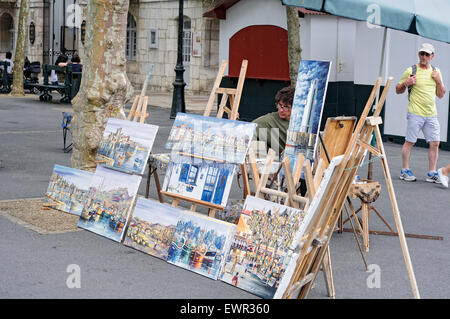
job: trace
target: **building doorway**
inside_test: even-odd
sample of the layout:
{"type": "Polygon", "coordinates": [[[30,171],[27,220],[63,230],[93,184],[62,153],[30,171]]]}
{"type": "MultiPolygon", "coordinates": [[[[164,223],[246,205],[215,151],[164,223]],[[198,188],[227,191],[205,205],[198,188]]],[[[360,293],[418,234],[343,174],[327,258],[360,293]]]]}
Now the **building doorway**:
{"type": "Polygon", "coordinates": [[[1,53],[5,53],[9,51],[12,52],[14,51],[14,23],[13,19],[11,15],[7,13],[3,13],[0,18],[0,51],[1,53]]]}
{"type": "Polygon", "coordinates": [[[183,55],[182,53],[183,66],[185,70],[184,75],[184,81],[186,84],[186,88],[189,88],[190,76],[190,69],[191,47],[191,38],[192,40],[191,31],[191,20],[188,16],[183,16],[183,51],[182,49],[183,55]]]}

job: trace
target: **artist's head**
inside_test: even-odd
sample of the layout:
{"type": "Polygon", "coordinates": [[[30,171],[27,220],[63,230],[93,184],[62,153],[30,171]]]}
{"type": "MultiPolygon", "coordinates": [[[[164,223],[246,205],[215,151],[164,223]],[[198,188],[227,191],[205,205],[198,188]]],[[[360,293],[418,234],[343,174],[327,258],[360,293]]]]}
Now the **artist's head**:
{"type": "Polygon", "coordinates": [[[418,55],[419,57],[420,64],[423,66],[428,66],[433,58],[435,50],[433,45],[428,43],[423,43],[419,49],[418,55]]]}
{"type": "Polygon", "coordinates": [[[11,52],[7,52],[6,54],[6,58],[9,59],[13,58],[12,57],[12,53],[11,52]]]}
{"type": "Polygon", "coordinates": [[[291,115],[293,101],[295,92],[295,88],[291,87],[286,87],[279,90],[276,95],[275,98],[276,105],[279,117],[282,119],[289,120],[291,115]]]}
{"type": "Polygon", "coordinates": [[[75,53],[75,55],[74,53],[71,59],[71,62],[74,63],[80,63],[81,61],[78,54],[75,53]]]}

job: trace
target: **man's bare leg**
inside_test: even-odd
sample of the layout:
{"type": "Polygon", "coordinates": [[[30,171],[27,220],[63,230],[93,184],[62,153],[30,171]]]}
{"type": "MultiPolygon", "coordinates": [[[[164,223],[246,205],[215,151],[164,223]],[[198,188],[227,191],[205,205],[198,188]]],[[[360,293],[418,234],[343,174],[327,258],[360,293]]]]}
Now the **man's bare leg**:
{"type": "Polygon", "coordinates": [[[428,157],[429,163],[429,171],[436,171],[436,167],[438,158],[438,153],[440,141],[433,141],[429,143],[428,157]]]}
{"type": "Polygon", "coordinates": [[[402,148],[402,168],[406,169],[409,168],[410,154],[412,149],[414,145],[415,144],[407,141],[405,141],[402,148]]]}

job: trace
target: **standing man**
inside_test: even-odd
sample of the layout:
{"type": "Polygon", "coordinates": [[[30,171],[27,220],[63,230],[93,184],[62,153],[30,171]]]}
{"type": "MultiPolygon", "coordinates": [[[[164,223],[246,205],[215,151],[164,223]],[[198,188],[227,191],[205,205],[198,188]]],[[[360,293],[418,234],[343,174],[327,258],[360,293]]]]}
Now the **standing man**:
{"type": "Polygon", "coordinates": [[[420,131],[422,131],[429,146],[428,156],[429,164],[429,171],[426,176],[426,182],[439,183],[438,175],[436,168],[440,138],[440,126],[437,117],[437,113],[435,101],[435,96],[442,98],[446,91],[443,84],[440,70],[430,64],[435,52],[434,46],[428,43],[423,43],[418,51],[419,63],[407,68],[402,77],[396,86],[396,93],[401,94],[408,90],[409,101],[407,117],[407,130],[404,144],[402,148],[402,169],[400,175],[400,179],[407,181],[416,181],[416,178],[409,168],[409,163],[411,150],[417,140],[420,131]]]}

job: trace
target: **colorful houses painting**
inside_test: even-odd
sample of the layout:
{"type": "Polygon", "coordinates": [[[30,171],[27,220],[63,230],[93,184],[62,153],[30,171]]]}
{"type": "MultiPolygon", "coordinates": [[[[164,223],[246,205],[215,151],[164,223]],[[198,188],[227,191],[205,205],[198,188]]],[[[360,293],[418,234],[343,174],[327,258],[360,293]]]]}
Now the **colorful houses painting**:
{"type": "Polygon", "coordinates": [[[100,144],[97,152],[96,161],[102,166],[129,173],[143,174],[145,169],[149,154],[151,150],[158,128],[158,126],[123,120],[114,118],[110,118],[107,123],[106,127],[103,134],[103,138],[100,144]]]}
{"type": "Polygon", "coordinates": [[[169,249],[167,261],[170,263],[216,280],[225,261],[225,255],[228,250],[236,226],[232,224],[221,221],[199,214],[185,211],[180,217],[179,221],[177,222],[173,238],[169,249]]]}
{"type": "Polygon", "coordinates": [[[162,189],[168,192],[222,206],[226,206],[231,187],[232,182],[235,171],[235,165],[231,164],[221,163],[183,156],[172,156],[169,164],[162,189]]]}
{"type": "Polygon", "coordinates": [[[250,196],[247,196],[236,230],[230,250],[227,255],[226,262],[219,279],[263,298],[273,298],[278,288],[280,282],[290,261],[295,257],[291,246],[302,223],[305,215],[304,211],[250,196]]]}
{"type": "Polygon", "coordinates": [[[55,165],[49,183],[46,194],[46,202],[58,204],[54,206],[54,208],[71,214],[80,215],[82,211],[84,203],[87,198],[90,183],[93,173],[59,165],[55,165]]]}
{"type": "Polygon", "coordinates": [[[304,154],[307,159],[313,160],[316,147],[318,141],[317,136],[319,130],[330,70],[331,62],[327,61],[301,60],[300,63],[295,93],[289,127],[287,133],[285,154],[293,158],[300,152],[304,154]]]}
{"type": "Polygon", "coordinates": [[[167,260],[169,250],[178,221],[183,211],[177,208],[154,201],[145,199],[140,197],[137,201],[133,214],[130,220],[127,232],[124,241],[124,245],[134,248],[143,252],[162,259],[167,260]]]}
{"type": "Polygon", "coordinates": [[[98,165],[96,171],[92,178],[87,197],[78,224],[78,226],[116,241],[122,241],[125,228],[127,224],[132,206],[141,180],[141,176],[128,174],[112,170],[106,169],[98,165]]]}
{"type": "Polygon", "coordinates": [[[209,159],[224,161],[229,163],[242,164],[244,161],[256,127],[256,123],[251,123],[211,117],[207,117],[193,114],[178,113],[166,144],[166,148],[175,151],[202,156],[209,159]]]}

